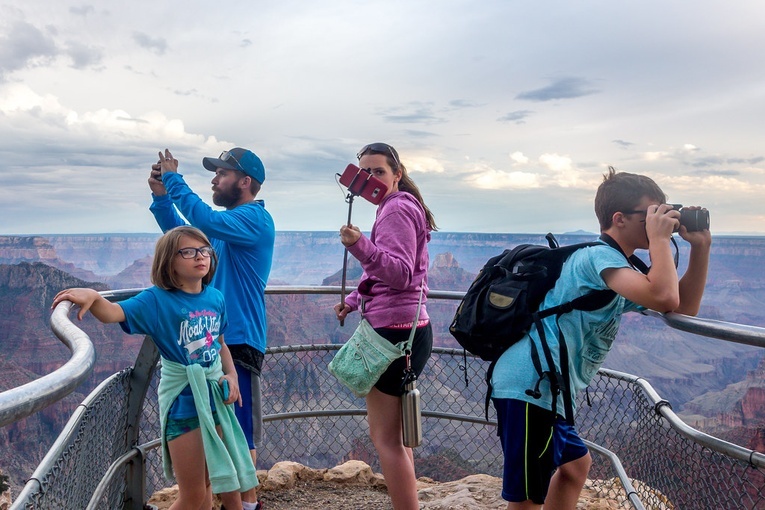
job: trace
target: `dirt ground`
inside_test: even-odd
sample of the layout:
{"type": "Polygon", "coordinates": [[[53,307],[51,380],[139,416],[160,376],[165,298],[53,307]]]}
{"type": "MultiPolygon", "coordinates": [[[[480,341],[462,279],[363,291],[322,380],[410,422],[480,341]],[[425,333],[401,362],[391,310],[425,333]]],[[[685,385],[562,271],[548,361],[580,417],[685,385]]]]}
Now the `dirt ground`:
{"type": "Polygon", "coordinates": [[[337,510],[386,510],[391,508],[390,500],[385,489],[376,489],[367,485],[341,485],[333,482],[317,481],[301,481],[293,488],[287,490],[265,491],[260,491],[260,499],[263,504],[264,510],[288,510],[320,508],[331,508],[337,510]]]}
{"type": "MultiPolygon", "coordinates": [[[[259,498],[263,504],[264,510],[307,510],[315,508],[331,508],[335,510],[387,510],[391,508],[389,497],[385,489],[376,489],[370,485],[347,484],[339,484],[334,482],[318,481],[298,481],[296,486],[288,489],[266,490],[259,490],[259,498]]],[[[159,510],[167,510],[177,497],[177,489],[173,488],[161,491],[153,496],[150,501],[159,510]]],[[[217,498],[213,508],[219,510],[219,502],[217,498]]]]}
{"type": "MultiPolygon", "coordinates": [[[[390,510],[391,504],[386,489],[380,486],[354,483],[340,483],[322,480],[301,480],[289,488],[261,489],[258,494],[265,510],[308,510],[316,508],[329,508],[335,510],[390,510]]],[[[474,475],[457,481],[440,483],[423,478],[417,481],[421,510],[506,510],[507,503],[500,498],[501,480],[487,475],[474,475]]],[[[577,505],[577,510],[614,510],[626,508],[624,500],[618,496],[614,498],[614,480],[604,481],[588,481],[577,505]]],[[[169,488],[156,493],[150,501],[159,510],[166,510],[177,497],[177,488],[169,488]]],[[[215,503],[214,510],[219,510],[219,506],[215,503]]],[[[672,508],[668,505],[659,508],[672,508]]]]}

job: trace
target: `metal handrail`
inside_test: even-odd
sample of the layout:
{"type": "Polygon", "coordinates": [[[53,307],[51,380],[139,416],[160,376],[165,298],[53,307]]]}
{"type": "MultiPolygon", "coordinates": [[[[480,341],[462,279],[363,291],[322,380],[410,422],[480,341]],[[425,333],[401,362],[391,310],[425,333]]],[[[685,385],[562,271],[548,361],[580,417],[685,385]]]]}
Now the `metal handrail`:
{"type": "Polygon", "coordinates": [[[70,359],[60,368],[49,374],[18,387],[0,393],[0,427],[23,419],[60,400],[75,390],[91,373],[95,365],[96,355],[94,347],[88,335],[74,325],[67,317],[72,305],[69,301],[58,304],[51,317],[51,327],[54,333],[72,353],[70,359]]]}
{"type": "Polygon", "coordinates": [[[669,402],[661,397],[646,379],[634,375],[608,369],[601,368],[599,371],[612,377],[639,385],[653,405],[654,411],[668,421],[671,427],[690,440],[708,448],[749,464],[754,467],[765,468],[765,454],[725,441],[700,431],[688,425],[674,413],[669,402]]]}
{"type": "Polygon", "coordinates": [[[747,345],[765,348],[765,328],[754,326],[744,325],[711,319],[689,316],[671,312],[663,314],[652,310],[646,310],[645,314],[663,320],[666,324],[675,329],[699,335],[747,345]]]}
{"type": "Polygon", "coordinates": [[[129,451],[113,461],[98,484],[85,510],[95,510],[99,502],[103,497],[108,489],[110,483],[122,467],[132,462],[138,462],[145,458],[147,451],[161,447],[161,439],[156,439],[144,444],[132,447],[129,451]]]}
{"type": "Polygon", "coordinates": [[[639,498],[636,490],[633,485],[631,480],[617,455],[608,449],[587,440],[583,440],[589,450],[607,458],[616,472],[619,479],[629,500],[634,508],[638,510],[645,510],[645,507],[639,498]]]}

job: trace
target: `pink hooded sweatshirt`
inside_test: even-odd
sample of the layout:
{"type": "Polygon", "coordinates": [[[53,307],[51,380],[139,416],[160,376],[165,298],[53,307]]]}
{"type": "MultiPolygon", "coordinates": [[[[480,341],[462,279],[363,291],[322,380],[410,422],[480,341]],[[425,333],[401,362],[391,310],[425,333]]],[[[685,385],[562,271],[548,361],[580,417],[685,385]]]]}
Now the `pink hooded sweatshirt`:
{"type": "Polygon", "coordinates": [[[427,272],[429,264],[427,245],[431,237],[423,207],[414,196],[407,192],[399,191],[390,194],[378,206],[375,222],[369,238],[362,235],[356,243],[347,249],[359,261],[364,271],[357,289],[348,295],[346,302],[352,310],[358,310],[362,296],[364,303],[364,316],[374,328],[412,322],[415,316],[421,287],[424,291],[419,320],[428,319],[426,305],[428,288],[427,283],[427,272]]]}

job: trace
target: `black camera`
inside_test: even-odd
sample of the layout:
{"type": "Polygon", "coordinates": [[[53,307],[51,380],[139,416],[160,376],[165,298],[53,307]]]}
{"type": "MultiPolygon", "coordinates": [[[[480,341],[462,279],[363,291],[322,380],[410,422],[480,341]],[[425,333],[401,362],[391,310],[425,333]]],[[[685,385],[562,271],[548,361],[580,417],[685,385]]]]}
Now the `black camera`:
{"type": "Polygon", "coordinates": [[[700,231],[709,229],[710,225],[710,221],[709,212],[704,209],[691,209],[685,208],[680,204],[668,204],[675,210],[679,210],[681,214],[680,221],[680,225],[685,226],[688,232],[700,231]]]}

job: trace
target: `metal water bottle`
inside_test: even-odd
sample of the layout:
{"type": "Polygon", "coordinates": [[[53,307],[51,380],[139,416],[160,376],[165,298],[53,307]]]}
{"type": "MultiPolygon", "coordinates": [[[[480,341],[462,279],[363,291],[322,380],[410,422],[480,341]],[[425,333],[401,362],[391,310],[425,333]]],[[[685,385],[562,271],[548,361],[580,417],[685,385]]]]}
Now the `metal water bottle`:
{"type": "Polygon", "coordinates": [[[405,385],[405,391],[401,398],[402,408],[402,419],[403,441],[404,446],[412,448],[420,445],[422,441],[421,402],[421,397],[420,392],[416,387],[416,376],[412,372],[405,385]]]}

